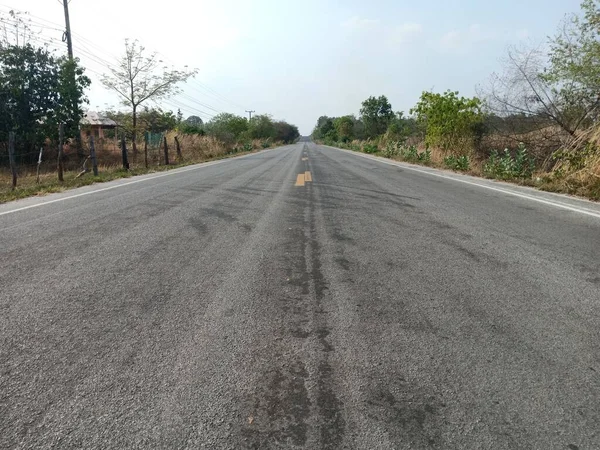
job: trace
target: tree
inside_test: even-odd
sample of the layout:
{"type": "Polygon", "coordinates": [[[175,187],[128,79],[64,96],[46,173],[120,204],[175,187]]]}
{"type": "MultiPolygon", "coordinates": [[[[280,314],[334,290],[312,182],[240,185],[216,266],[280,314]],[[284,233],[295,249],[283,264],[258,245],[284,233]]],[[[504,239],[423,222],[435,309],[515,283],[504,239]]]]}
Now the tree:
{"type": "Polygon", "coordinates": [[[184,121],[187,125],[196,126],[202,126],[204,122],[203,121],[199,116],[191,115],[193,116],[190,116],[186,119],[184,121]]]}
{"type": "Polygon", "coordinates": [[[424,128],[426,133],[425,140],[426,144],[440,147],[445,150],[463,151],[472,149],[478,131],[483,121],[483,115],[481,111],[481,102],[477,97],[471,98],[459,97],[458,92],[447,91],[443,94],[428,92],[423,92],[418,103],[410,112],[414,114],[418,125],[424,128]]]}
{"type": "Polygon", "coordinates": [[[312,134],[313,138],[318,140],[325,139],[336,141],[337,139],[337,134],[335,129],[334,122],[335,118],[331,118],[327,116],[321,116],[318,120],[312,134]]]}
{"type": "Polygon", "coordinates": [[[584,0],[581,5],[583,16],[573,15],[565,21],[556,37],[551,40],[551,46],[549,55],[550,63],[549,69],[542,74],[541,78],[552,86],[553,99],[556,106],[551,118],[573,137],[582,125],[589,125],[599,117],[600,97],[600,9],[598,0],[584,0]]]}
{"type": "Polygon", "coordinates": [[[113,90],[119,94],[124,105],[131,107],[132,111],[132,139],[133,153],[137,153],[137,114],[139,106],[149,100],[157,100],[167,98],[179,92],[178,84],[185,81],[190,77],[196,74],[196,70],[190,71],[161,68],[162,61],[158,57],[157,52],[146,55],[144,47],[136,40],[132,42],[125,40],[125,54],[120,60],[116,69],[111,69],[111,75],[103,75],[102,82],[106,87],[113,90]]]}
{"type": "Polygon", "coordinates": [[[172,111],[164,111],[159,108],[144,108],[139,114],[138,121],[141,130],[148,131],[152,133],[162,133],[176,128],[177,124],[177,118],[172,111]]]}
{"type": "Polygon", "coordinates": [[[351,141],[353,137],[354,121],[353,116],[341,116],[343,117],[336,118],[333,122],[336,131],[337,137],[340,141],[345,142],[351,141]]]}
{"type": "Polygon", "coordinates": [[[365,129],[365,134],[367,138],[373,138],[385,133],[390,123],[394,117],[394,113],[390,104],[386,96],[377,97],[370,97],[362,103],[362,106],[360,110],[361,116],[365,129]]]}
{"type": "Polygon", "coordinates": [[[83,115],[81,104],[87,101],[83,93],[91,81],[85,76],[82,68],[78,66],[77,60],[71,61],[64,57],[56,58],[47,49],[34,47],[29,44],[22,46],[5,46],[0,52],[0,140],[5,140],[8,131],[16,131],[21,151],[32,152],[48,138],[55,140],[58,138],[58,123],[73,124],[65,129],[66,137],[74,137],[78,131],[78,125],[83,115]]]}
{"type": "Polygon", "coordinates": [[[212,118],[205,126],[206,133],[215,137],[223,142],[232,143],[239,139],[242,134],[248,130],[248,123],[247,119],[230,113],[220,113],[212,118]]]}
{"type": "Polygon", "coordinates": [[[282,141],[287,144],[292,143],[301,136],[297,127],[288,123],[284,121],[278,121],[274,123],[275,133],[274,137],[275,141],[282,141]]]}
{"type": "Polygon", "coordinates": [[[264,139],[275,138],[276,133],[276,129],[272,119],[269,115],[255,115],[249,123],[248,130],[248,137],[251,139],[264,139]]]}

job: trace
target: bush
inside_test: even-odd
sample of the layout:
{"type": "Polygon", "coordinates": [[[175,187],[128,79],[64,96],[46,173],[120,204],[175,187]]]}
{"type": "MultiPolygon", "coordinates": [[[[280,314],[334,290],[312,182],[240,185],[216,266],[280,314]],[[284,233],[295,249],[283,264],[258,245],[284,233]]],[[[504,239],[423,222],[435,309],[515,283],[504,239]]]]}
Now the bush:
{"type": "Polygon", "coordinates": [[[522,142],[518,148],[514,157],[513,157],[508,149],[505,149],[503,154],[500,155],[495,149],[484,166],[483,171],[486,176],[493,178],[502,179],[506,180],[516,178],[531,178],[535,167],[534,160],[528,153],[525,146],[522,142]]]}
{"type": "Polygon", "coordinates": [[[363,147],[363,151],[366,153],[373,154],[378,152],[378,149],[377,145],[371,144],[367,144],[366,142],[363,147]]]}
{"type": "Polygon", "coordinates": [[[465,155],[459,156],[451,155],[444,158],[444,164],[449,168],[453,170],[464,171],[468,171],[470,167],[470,162],[469,157],[465,155]]]}

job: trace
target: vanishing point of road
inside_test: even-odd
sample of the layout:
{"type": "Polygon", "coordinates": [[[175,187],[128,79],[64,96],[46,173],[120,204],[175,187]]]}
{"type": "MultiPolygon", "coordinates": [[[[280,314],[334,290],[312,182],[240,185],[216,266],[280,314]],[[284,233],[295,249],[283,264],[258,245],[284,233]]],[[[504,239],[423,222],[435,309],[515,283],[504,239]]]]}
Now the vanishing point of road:
{"type": "Polygon", "coordinates": [[[89,449],[161,448],[186,449],[600,449],[600,206],[589,202],[445,172],[386,161],[305,142],[236,158],[0,205],[0,449],[84,448],[89,449]]]}

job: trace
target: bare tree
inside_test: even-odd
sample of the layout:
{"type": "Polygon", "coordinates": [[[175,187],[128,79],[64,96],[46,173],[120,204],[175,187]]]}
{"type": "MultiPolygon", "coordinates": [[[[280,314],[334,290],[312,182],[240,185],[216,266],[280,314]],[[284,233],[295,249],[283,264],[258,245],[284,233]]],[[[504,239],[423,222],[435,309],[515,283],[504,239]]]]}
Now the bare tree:
{"type": "Polygon", "coordinates": [[[143,46],[136,40],[132,42],[125,40],[125,53],[119,62],[117,68],[111,70],[111,74],[104,74],[101,81],[106,87],[115,91],[120,95],[123,104],[132,108],[132,126],[133,154],[137,154],[136,140],[137,136],[137,113],[139,106],[148,100],[157,100],[169,97],[180,92],[178,84],[197,74],[197,70],[179,70],[166,68],[155,52],[147,55],[143,46]]]}
{"type": "Polygon", "coordinates": [[[29,14],[18,11],[11,10],[7,13],[0,13],[0,49],[5,48],[10,46],[23,47],[28,44],[35,33],[32,29],[31,18],[27,15],[29,14]]]}

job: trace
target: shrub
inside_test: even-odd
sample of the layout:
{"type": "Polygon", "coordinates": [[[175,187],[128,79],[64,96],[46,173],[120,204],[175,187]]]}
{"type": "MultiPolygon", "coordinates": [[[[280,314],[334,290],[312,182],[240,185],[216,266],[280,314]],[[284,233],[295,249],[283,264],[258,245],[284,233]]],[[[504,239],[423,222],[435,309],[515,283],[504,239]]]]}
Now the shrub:
{"type": "Polygon", "coordinates": [[[444,158],[444,164],[449,168],[453,170],[464,171],[468,171],[470,167],[470,161],[468,156],[464,155],[459,156],[451,155],[444,158]]]}
{"type": "Polygon", "coordinates": [[[365,143],[363,147],[363,151],[366,153],[373,154],[378,152],[378,148],[377,145],[365,143]]]}
{"type": "Polygon", "coordinates": [[[484,166],[483,170],[485,175],[492,178],[502,179],[525,178],[530,178],[535,167],[534,160],[528,153],[525,146],[522,142],[518,148],[514,157],[513,157],[508,149],[505,149],[503,155],[494,150],[484,166]]]}

